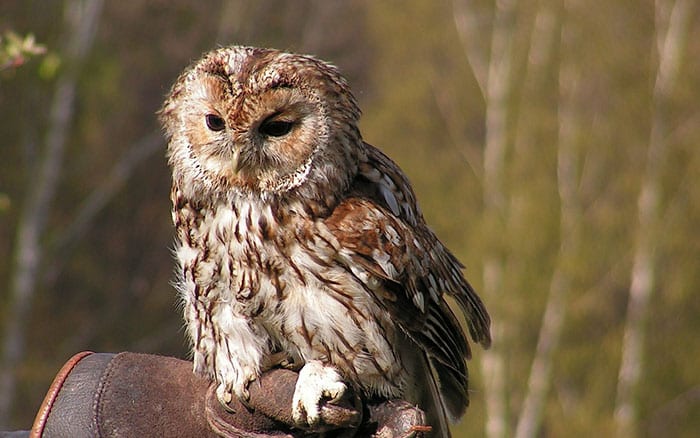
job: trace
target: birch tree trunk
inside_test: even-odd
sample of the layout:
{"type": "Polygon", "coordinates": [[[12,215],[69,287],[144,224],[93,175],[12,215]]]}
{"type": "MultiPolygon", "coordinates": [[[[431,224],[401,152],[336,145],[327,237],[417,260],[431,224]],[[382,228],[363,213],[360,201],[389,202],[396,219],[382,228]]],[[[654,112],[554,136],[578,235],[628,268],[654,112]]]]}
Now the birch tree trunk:
{"type": "Polygon", "coordinates": [[[69,33],[64,60],[66,66],[64,72],[58,79],[50,110],[49,121],[43,154],[32,182],[19,219],[15,245],[14,266],[9,289],[9,302],[6,310],[2,354],[0,358],[0,428],[8,424],[12,402],[16,390],[17,368],[23,359],[25,348],[25,325],[30,311],[42,260],[43,249],[41,242],[59,178],[67,136],[73,116],[76,86],[79,72],[93,41],[102,5],[102,0],[76,1],[65,4],[64,20],[69,33]]]}
{"type": "Polygon", "coordinates": [[[661,194],[661,175],[667,154],[669,129],[667,121],[667,106],[675,84],[681,58],[687,38],[694,0],[677,0],[671,4],[665,0],[656,0],[655,6],[658,64],[653,91],[650,140],[647,155],[646,168],[638,198],[638,222],[626,320],[622,344],[622,357],[619,371],[615,412],[614,416],[618,437],[633,437],[639,434],[637,396],[643,372],[644,362],[643,346],[646,340],[646,323],[650,310],[650,303],[655,286],[656,264],[655,255],[659,236],[655,233],[661,214],[660,208],[661,194]]]}
{"type": "MultiPolygon", "coordinates": [[[[548,298],[539,334],[538,341],[528,381],[527,391],[516,429],[516,438],[528,438],[537,436],[541,426],[544,407],[549,389],[551,380],[553,358],[559,344],[566,316],[566,304],[571,283],[570,268],[572,261],[579,249],[580,242],[582,209],[578,193],[579,175],[578,176],[579,161],[576,143],[580,115],[576,104],[579,72],[570,60],[564,54],[560,60],[559,79],[558,142],[558,165],[557,172],[560,203],[560,244],[557,265],[551,279],[548,298]]],[[[571,31],[565,18],[561,31],[561,47],[572,47],[571,31]]],[[[568,9],[565,4],[565,16],[568,9]]]]}
{"type": "Polygon", "coordinates": [[[504,272],[504,257],[499,239],[504,235],[507,212],[507,197],[504,181],[509,112],[508,101],[512,91],[512,72],[515,0],[496,0],[489,58],[484,57],[479,51],[474,33],[478,31],[477,20],[467,1],[454,1],[453,6],[455,22],[468,59],[484,96],[486,108],[486,125],[483,170],[483,189],[484,217],[494,238],[484,257],[482,295],[492,314],[492,336],[494,340],[491,349],[480,354],[486,404],[486,436],[490,438],[504,438],[508,432],[508,412],[506,388],[506,367],[504,339],[507,331],[504,320],[500,318],[497,301],[498,293],[502,288],[504,272]]]}

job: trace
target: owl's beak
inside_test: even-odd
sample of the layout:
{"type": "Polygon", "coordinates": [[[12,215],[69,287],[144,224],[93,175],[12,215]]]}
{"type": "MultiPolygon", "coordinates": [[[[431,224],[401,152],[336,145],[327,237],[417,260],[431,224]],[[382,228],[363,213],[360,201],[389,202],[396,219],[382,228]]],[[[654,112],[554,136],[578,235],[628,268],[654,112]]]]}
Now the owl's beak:
{"type": "Polygon", "coordinates": [[[240,162],[239,157],[240,159],[240,149],[235,147],[233,149],[233,154],[231,158],[231,167],[235,176],[237,176],[239,173],[241,169],[240,162]]]}

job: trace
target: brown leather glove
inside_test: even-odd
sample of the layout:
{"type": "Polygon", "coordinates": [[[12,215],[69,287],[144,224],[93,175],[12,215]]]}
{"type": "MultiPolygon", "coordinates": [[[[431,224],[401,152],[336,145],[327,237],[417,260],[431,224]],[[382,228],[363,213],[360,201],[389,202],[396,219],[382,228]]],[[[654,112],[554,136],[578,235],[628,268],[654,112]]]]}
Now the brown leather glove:
{"type": "MultiPolygon", "coordinates": [[[[56,377],[43,402],[30,433],[30,437],[140,437],[144,436],[241,437],[261,438],[310,436],[310,432],[295,428],[291,414],[292,400],[297,377],[294,371],[273,368],[250,386],[250,410],[234,399],[231,404],[232,412],[225,410],[214,395],[214,384],[193,374],[191,362],[168,357],[127,352],[118,354],[82,352],[76,355],[67,362],[56,377]]],[[[424,425],[423,411],[405,402],[392,400],[363,406],[355,399],[345,399],[333,404],[327,403],[322,407],[323,430],[332,431],[326,436],[343,437],[359,436],[396,437],[409,437],[420,436],[431,428],[424,425]]]]}

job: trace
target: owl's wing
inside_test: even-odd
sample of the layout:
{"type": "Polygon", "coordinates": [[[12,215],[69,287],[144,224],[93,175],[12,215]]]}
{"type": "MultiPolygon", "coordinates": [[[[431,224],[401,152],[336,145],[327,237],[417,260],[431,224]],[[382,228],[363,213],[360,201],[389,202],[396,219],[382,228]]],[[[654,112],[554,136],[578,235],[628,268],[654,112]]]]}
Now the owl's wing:
{"type": "Polygon", "coordinates": [[[351,194],[337,206],[333,214],[324,221],[341,245],[341,257],[353,273],[392,315],[404,332],[425,350],[432,366],[439,376],[440,393],[451,418],[459,418],[468,404],[466,360],[471,354],[467,340],[456,317],[444,299],[445,292],[454,298],[462,309],[472,338],[486,347],[490,344],[489,317],[482,302],[462,275],[462,266],[425,224],[408,181],[396,164],[374,147],[367,145],[367,161],[362,162],[351,194]]]}

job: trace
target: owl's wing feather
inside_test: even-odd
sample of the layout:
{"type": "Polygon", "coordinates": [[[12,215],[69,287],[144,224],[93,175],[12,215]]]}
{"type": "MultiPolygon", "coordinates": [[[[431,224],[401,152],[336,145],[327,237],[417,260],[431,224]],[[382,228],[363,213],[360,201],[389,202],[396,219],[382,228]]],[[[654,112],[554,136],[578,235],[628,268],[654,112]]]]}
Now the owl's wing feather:
{"type": "Polygon", "coordinates": [[[340,245],[340,261],[363,283],[366,290],[392,317],[405,334],[425,351],[433,369],[440,376],[437,382],[444,405],[451,418],[459,418],[468,404],[466,358],[470,355],[467,341],[454,315],[439,294],[430,291],[430,282],[423,279],[430,275],[418,260],[418,252],[414,244],[411,230],[387,210],[368,199],[351,197],[343,201],[325,223],[340,245]]]}
{"type": "Polygon", "coordinates": [[[436,298],[436,294],[441,296],[443,292],[453,297],[465,314],[472,339],[487,348],[491,345],[490,326],[490,318],[482,301],[462,274],[463,264],[442,244],[434,233],[427,227],[408,179],[393,161],[378,149],[364,142],[367,152],[367,160],[360,164],[360,172],[355,183],[356,189],[365,196],[392,212],[395,217],[411,227],[422,239],[418,240],[430,254],[428,273],[433,275],[421,279],[430,282],[425,288],[436,298]]]}
{"type": "Polygon", "coordinates": [[[427,352],[432,367],[439,374],[439,385],[445,407],[452,418],[459,418],[468,404],[466,359],[470,357],[469,345],[454,314],[444,299],[444,292],[454,297],[464,311],[472,338],[486,346],[490,341],[488,315],[479,299],[461,274],[461,265],[426,226],[406,178],[391,160],[373,147],[368,145],[368,160],[360,164],[360,171],[350,195],[338,205],[325,222],[340,244],[342,260],[377,298],[378,302],[390,312],[404,332],[427,352]]]}

